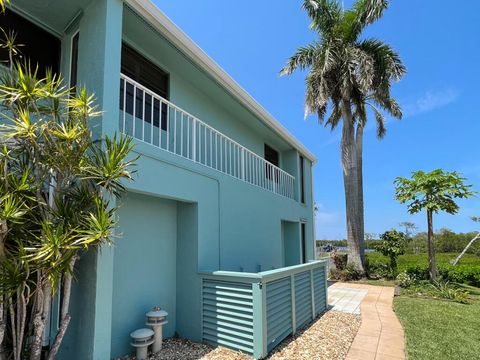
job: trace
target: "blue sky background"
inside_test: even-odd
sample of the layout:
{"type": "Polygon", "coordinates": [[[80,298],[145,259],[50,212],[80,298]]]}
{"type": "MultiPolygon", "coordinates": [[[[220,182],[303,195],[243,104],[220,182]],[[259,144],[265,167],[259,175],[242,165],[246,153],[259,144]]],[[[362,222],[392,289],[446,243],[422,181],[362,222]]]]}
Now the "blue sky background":
{"type": "MultiPolygon", "coordinates": [[[[366,232],[379,233],[396,226],[403,221],[414,221],[422,231],[426,228],[425,214],[410,216],[405,207],[394,200],[393,180],[397,176],[408,176],[413,170],[442,168],[461,172],[480,191],[480,143],[479,98],[480,30],[478,26],[479,1],[452,2],[431,0],[413,1],[392,0],[390,7],[380,21],[368,29],[364,36],[377,37],[387,42],[399,52],[408,69],[408,75],[393,87],[393,92],[404,110],[404,120],[389,120],[387,136],[382,141],[376,140],[373,121],[365,136],[364,154],[365,226],[366,232]]],[[[314,173],[315,199],[319,206],[316,228],[317,239],[336,239],[345,237],[345,208],[339,152],[340,134],[321,127],[313,116],[304,121],[304,74],[300,73],[290,77],[279,77],[278,72],[295,49],[315,39],[315,35],[308,28],[309,21],[301,8],[301,1],[264,0],[260,1],[192,0],[154,0],[159,7],[224,69],[318,157],[314,173]]],[[[439,215],[434,218],[435,229],[447,227],[457,231],[472,231],[479,227],[468,218],[473,215],[480,215],[480,197],[459,202],[462,208],[458,215],[439,215]]],[[[345,6],[349,6],[353,1],[345,1],[345,6]]]]}

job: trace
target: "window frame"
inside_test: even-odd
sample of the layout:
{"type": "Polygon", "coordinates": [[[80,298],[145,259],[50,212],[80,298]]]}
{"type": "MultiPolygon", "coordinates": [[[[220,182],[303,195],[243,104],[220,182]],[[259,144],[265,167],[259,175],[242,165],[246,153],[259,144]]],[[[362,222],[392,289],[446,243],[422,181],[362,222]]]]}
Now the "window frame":
{"type": "Polygon", "coordinates": [[[273,180],[277,183],[279,183],[279,178],[278,174],[268,165],[270,164],[278,168],[280,168],[280,152],[275,149],[271,146],[266,143],[264,143],[264,160],[268,163],[266,164],[265,165],[265,175],[268,180],[273,180]],[[276,163],[271,161],[267,158],[267,154],[271,154],[273,153],[276,157],[276,163]]]}
{"type": "Polygon", "coordinates": [[[306,241],[306,222],[302,222],[304,221],[300,222],[300,235],[301,255],[301,263],[303,264],[307,263],[306,241]]]}
{"type": "Polygon", "coordinates": [[[299,171],[300,191],[300,201],[303,205],[304,204],[306,203],[306,199],[305,192],[306,194],[305,183],[305,159],[302,154],[299,157],[299,171]]]}
{"type": "MultiPolygon", "coordinates": [[[[53,74],[59,75],[62,71],[62,59],[63,55],[62,46],[62,38],[59,34],[54,32],[39,21],[34,17],[19,11],[14,8],[10,7],[0,14],[0,22],[2,22],[2,17],[11,15],[13,20],[14,26],[12,27],[2,24],[2,28],[6,31],[13,29],[17,34],[17,43],[24,44],[25,47],[20,47],[21,63],[27,59],[33,71],[38,66],[37,78],[41,78],[45,77],[47,68],[52,70],[53,74]],[[31,37],[32,41],[26,39],[22,39],[24,34],[30,35],[29,31],[19,32],[18,28],[23,28],[24,23],[28,23],[30,30],[41,31],[41,36],[37,33],[31,37]],[[43,48],[49,48],[48,53],[52,54],[52,58],[50,59],[40,57],[40,60],[36,54],[44,53],[43,48]],[[42,50],[35,49],[28,49],[33,42],[37,47],[39,38],[44,41],[41,42],[42,50]],[[26,48],[28,50],[26,55],[23,51],[26,48]],[[14,17],[18,18],[19,22],[15,21],[14,17]]],[[[4,61],[0,61],[0,64],[8,67],[8,58],[4,61]]]]}
{"type": "MultiPolygon", "coordinates": [[[[153,121],[153,126],[159,128],[164,131],[168,130],[169,119],[168,110],[168,104],[164,100],[169,101],[170,83],[170,74],[147,57],[142,54],[126,41],[122,41],[121,58],[121,73],[123,74],[149,91],[149,93],[137,87],[135,92],[133,86],[127,81],[120,80],[120,96],[119,109],[137,118],[143,118],[137,114],[143,112],[143,104],[145,104],[145,110],[149,112],[152,108],[154,113],[149,116],[146,113],[143,121],[149,124],[153,121]],[[128,67],[124,55],[131,56],[130,60],[134,63],[138,59],[136,64],[140,63],[151,67],[156,72],[163,77],[162,82],[165,82],[166,86],[164,90],[158,88],[154,89],[150,84],[143,82],[138,73],[132,74],[132,70],[126,69],[128,67]],[[136,114],[133,114],[133,102],[136,102],[136,114]],[[125,109],[123,109],[123,99],[125,90],[125,109]],[[146,105],[148,97],[150,98],[150,106],[146,105]],[[157,95],[155,98],[150,93],[157,95]],[[132,103],[129,105],[129,100],[132,103]]],[[[133,72],[137,71],[134,68],[133,72]]]]}
{"type": "Polygon", "coordinates": [[[79,51],[80,31],[76,30],[72,35],[70,38],[70,53],[69,76],[69,85],[71,89],[72,87],[72,92],[76,92],[76,90],[78,82],[78,69],[79,51]],[[77,38],[76,44],[76,48],[75,61],[73,61],[74,41],[75,38],[77,38]],[[76,83],[72,84],[72,80],[73,68],[75,65],[75,82],[76,83]]]}

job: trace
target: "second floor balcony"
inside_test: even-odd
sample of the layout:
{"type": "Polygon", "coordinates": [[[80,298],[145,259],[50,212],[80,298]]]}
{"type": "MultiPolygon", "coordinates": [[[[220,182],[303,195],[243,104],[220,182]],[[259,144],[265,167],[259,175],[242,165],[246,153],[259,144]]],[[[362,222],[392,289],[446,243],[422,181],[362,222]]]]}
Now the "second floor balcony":
{"type": "Polygon", "coordinates": [[[210,168],[248,183],[288,198],[294,199],[295,194],[294,190],[295,178],[291,175],[207,124],[184,110],[125,75],[121,73],[120,94],[120,131],[141,141],[210,168]]]}

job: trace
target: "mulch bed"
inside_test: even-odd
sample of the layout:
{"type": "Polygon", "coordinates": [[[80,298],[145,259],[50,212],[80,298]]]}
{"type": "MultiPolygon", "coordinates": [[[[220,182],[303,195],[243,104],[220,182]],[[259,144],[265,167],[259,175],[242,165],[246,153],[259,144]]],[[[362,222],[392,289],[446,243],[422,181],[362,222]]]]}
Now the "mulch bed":
{"type": "MultiPolygon", "coordinates": [[[[267,360],[285,360],[289,359],[308,360],[344,360],[349,348],[361,324],[361,316],[333,311],[327,311],[306,328],[293,336],[286,338],[273,352],[268,355],[267,360]]],[[[148,360],[244,360],[251,360],[250,356],[221,347],[213,348],[208,345],[196,343],[182,339],[175,338],[165,340],[161,352],[148,360]]],[[[125,357],[121,360],[134,360],[136,357],[125,357]]]]}

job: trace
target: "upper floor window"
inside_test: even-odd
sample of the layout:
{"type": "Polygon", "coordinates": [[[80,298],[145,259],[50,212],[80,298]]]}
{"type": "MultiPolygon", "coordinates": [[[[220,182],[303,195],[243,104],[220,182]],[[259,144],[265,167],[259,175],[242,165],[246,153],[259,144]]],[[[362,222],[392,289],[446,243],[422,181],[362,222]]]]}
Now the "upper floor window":
{"type": "Polygon", "coordinates": [[[269,162],[278,167],[279,165],[279,154],[276,150],[269,146],[270,145],[265,144],[264,147],[264,156],[265,160],[269,162]]]}
{"type": "MultiPolygon", "coordinates": [[[[121,72],[133,80],[137,83],[163,98],[168,100],[169,80],[168,74],[147,59],[127,44],[123,43],[121,57],[121,72]]],[[[120,110],[124,111],[123,106],[124,91],[126,91],[125,98],[125,111],[132,115],[135,108],[135,117],[139,118],[143,118],[145,122],[149,123],[153,121],[153,126],[166,130],[168,125],[167,113],[168,105],[140,88],[136,88],[130,83],[126,83],[126,89],[124,89],[124,81],[120,82],[120,110]]]]}
{"type": "Polygon", "coordinates": [[[79,36],[79,32],[78,32],[72,37],[71,41],[70,68],[70,86],[72,89],[72,91],[75,91],[77,84],[78,62],[78,56],[79,36]]]}
{"type": "MultiPolygon", "coordinates": [[[[264,143],[264,157],[266,161],[278,167],[279,165],[279,153],[274,149],[268,145],[264,143]]],[[[274,175],[274,171],[272,167],[267,164],[265,165],[266,169],[266,177],[269,179],[275,178],[276,181],[278,181],[278,174],[274,175]]]]}
{"type": "Polygon", "coordinates": [[[300,156],[300,161],[299,165],[300,169],[299,175],[300,185],[300,197],[301,203],[305,203],[305,161],[303,156],[300,156]]]}
{"type": "MultiPolygon", "coordinates": [[[[1,26],[6,33],[13,31],[16,33],[16,42],[19,46],[19,54],[15,57],[18,61],[29,63],[33,71],[38,67],[37,74],[37,78],[43,78],[48,68],[54,73],[58,73],[60,60],[60,48],[61,44],[60,40],[48,32],[21,16],[6,8],[4,13],[0,15],[0,22],[1,26]]],[[[9,53],[7,49],[0,47],[0,63],[5,66],[9,66],[9,53]]]]}

